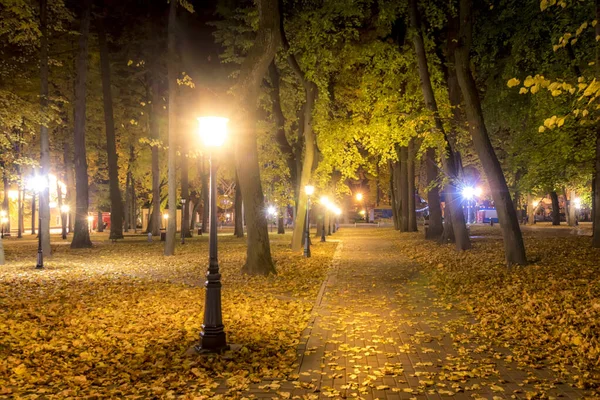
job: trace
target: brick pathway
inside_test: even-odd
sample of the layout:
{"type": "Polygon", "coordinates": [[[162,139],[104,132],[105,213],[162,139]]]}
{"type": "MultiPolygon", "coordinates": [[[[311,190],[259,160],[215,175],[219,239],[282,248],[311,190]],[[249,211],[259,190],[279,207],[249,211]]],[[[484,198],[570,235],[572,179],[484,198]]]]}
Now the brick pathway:
{"type": "Polygon", "coordinates": [[[304,344],[300,347],[298,377],[296,381],[268,382],[257,385],[248,393],[249,397],[318,399],[326,398],[403,399],[481,399],[540,398],[557,397],[573,399],[584,399],[584,394],[563,383],[555,372],[542,369],[534,370],[519,366],[511,358],[509,350],[493,348],[470,337],[466,328],[473,323],[468,317],[437,298],[411,261],[398,254],[393,243],[373,235],[365,236],[360,229],[346,228],[333,237],[341,241],[332,268],[313,312],[315,318],[307,330],[304,344]]]}

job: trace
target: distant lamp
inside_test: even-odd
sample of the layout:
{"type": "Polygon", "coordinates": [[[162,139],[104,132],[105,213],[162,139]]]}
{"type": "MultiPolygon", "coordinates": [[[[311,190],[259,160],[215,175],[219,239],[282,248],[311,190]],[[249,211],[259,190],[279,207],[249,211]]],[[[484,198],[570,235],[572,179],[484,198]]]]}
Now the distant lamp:
{"type": "Polygon", "coordinates": [[[64,204],[60,207],[60,211],[63,213],[69,213],[70,209],[70,206],[66,204],[64,204]]]}
{"type": "MultiPolygon", "coordinates": [[[[49,184],[48,180],[48,176],[38,175],[34,175],[26,181],[26,189],[39,194],[48,188],[49,184]]],[[[38,242],[38,248],[36,269],[44,269],[43,260],[42,242],[43,230],[41,229],[42,223],[41,212],[38,212],[39,219],[38,242]]],[[[41,203],[43,196],[39,195],[41,203]]]]}
{"type": "Polygon", "coordinates": [[[356,200],[360,202],[361,201],[363,200],[363,195],[362,193],[358,193],[356,196],[356,200]]]}
{"type": "Polygon", "coordinates": [[[305,188],[305,192],[308,196],[312,196],[314,194],[314,190],[315,190],[314,186],[310,185],[306,185],[305,188]]]}
{"type": "Polygon", "coordinates": [[[55,202],[49,202],[49,208],[52,209],[56,208],[57,207],[57,203],[55,202]]]}
{"type": "Polygon", "coordinates": [[[16,190],[10,190],[9,189],[8,194],[9,199],[14,201],[18,199],[19,192],[16,190]]]}
{"type": "Polygon", "coordinates": [[[362,210],[358,213],[361,213],[359,214],[363,216],[367,213],[366,212],[365,210],[362,210]]]}
{"type": "Polygon", "coordinates": [[[163,215],[163,219],[167,220],[169,217],[170,216],[166,213],[164,214],[163,215]]]}
{"type": "Polygon", "coordinates": [[[534,208],[538,206],[540,202],[536,200],[532,202],[532,205],[534,208]]]}
{"type": "Polygon", "coordinates": [[[574,205],[576,209],[580,209],[581,207],[581,202],[582,204],[581,198],[576,198],[573,200],[574,204],[574,205]]]}
{"type": "Polygon", "coordinates": [[[464,199],[470,200],[474,198],[476,194],[476,189],[472,187],[468,186],[462,189],[462,195],[464,199]]]}
{"type": "Polygon", "coordinates": [[[271,206],[269,207],[268,207],[267,211],[269,215],[274,216],[276,215],[276,211],[275,207],[271,206]]]}

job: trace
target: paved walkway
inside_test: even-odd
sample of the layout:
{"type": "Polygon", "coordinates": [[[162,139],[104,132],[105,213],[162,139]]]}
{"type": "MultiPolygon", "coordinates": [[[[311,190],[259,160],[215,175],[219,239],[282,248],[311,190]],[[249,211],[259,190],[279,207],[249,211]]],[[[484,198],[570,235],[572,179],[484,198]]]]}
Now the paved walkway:
{"type": "Polygon", "coordinates": [[[550,370],[519,369],[507,349],[495,349],[470,337],[466,328],[474,322],[451,305],[438,300],[411,260],[398,254],[393,243],[374,234],[366,237],[361,230],[347,228],[335,235],[340,242],[334,263],[314,310],[314,320],[307,330],[306,341],[299,351],[299,376],[296,382],[276,382],[258,384],[250,393],[255,398],[300,398],[309,399],[332,398],[397,399],[474,399],[545,398],[549,396],[581,400],[585,396],[568,385],[560,383],[560,377],[550,370]]]}

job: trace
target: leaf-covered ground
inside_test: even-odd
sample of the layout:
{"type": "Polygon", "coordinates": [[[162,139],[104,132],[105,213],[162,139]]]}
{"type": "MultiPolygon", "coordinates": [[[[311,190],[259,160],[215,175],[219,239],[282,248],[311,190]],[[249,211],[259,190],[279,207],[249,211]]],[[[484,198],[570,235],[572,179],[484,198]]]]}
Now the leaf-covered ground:
{"type": "Polygon", "coordinates": [[[203,282],[207,263],[207,237],[195,238],[178,247],[176,257],[162,257],[162,243],[150,244],[139,238],[130,238],[116,244],[105,241],[89,250],[71,250],[64,244],[53,246],[54,256],[46,261],[46,270],[35,271],[35,242],[20,243],[13,239],[5,242],[8,263],[0,268],[0,397],[51,398],[137,397],[142,398],[162,397],[207,398],[221,382],[233,391],[262,380],[287,378],[294,370],[296,348],[335,248],[335,243],[315,244],[311,260],[288,250],[290,237],[272,235],[273,252],[279,274],[274,277],[248,277],[239,273],[246,252],[243,241],[226,236],[219,236],[219,257],[223,278],[223,311],[228,341],[243,346],[234,356],[185,357],[186,350],[197,342],[202,323],[204,296],[203,282]]]}
{"type": "Polygon", "coordinates": [[[402,252],[426,267],[437,290],[459,302],[460,306],[475,316],[479,322],[472,326],[473,332],[479,337],[510,349],[518,363],[536,368],[547,366],[563,375],[565,380],[582,389],[590,389],[599,397],[600,379],[600,250],[591,248],[589,237],[568,235],[554,236],[548,232],[525,231],[525,242],[530,265],[507,270],[504,264],[503,245],[499,228],[481,227],[471,228],[474,247],[470,252],[456,253],[451,245],[443,246],[423,240],[422,234],[403,234],[393,233],[402,252]]]}

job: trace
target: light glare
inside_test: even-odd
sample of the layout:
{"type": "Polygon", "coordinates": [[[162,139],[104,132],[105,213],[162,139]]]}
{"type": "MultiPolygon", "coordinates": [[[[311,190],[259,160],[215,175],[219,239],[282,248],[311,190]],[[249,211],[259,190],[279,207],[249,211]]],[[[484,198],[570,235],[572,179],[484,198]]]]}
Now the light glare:
{"type": "Polygon", "coordinates": [[[199,134],[205,146],[210,147],[219,147],[223,145],[227,134],[227,130],[228,118],[220,117],[209,117],[198,117],[199,125],[199,134]]]}
{"type": "Polygon", "coordinates": [[[305,187],[305,191],[308,196],[310,196],[314,194],[314,190],[315,190],[314,186],[310,185],[306,185],[305,187]]]}

